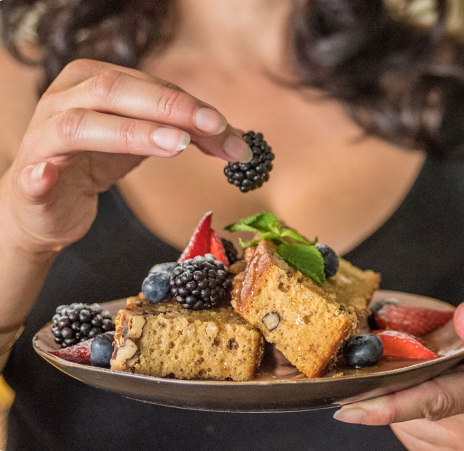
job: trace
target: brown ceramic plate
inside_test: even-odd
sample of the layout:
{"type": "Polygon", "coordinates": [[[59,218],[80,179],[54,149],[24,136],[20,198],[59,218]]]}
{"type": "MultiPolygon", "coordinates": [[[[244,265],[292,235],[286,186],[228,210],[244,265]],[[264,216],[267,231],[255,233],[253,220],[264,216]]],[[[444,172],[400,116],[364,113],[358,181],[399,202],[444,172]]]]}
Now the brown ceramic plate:
{"type": "MultiPolygon", "coordinates": [[[[233,412],[277,412],[306,411],[333,407],[394,392],[419,384],[440,374],[459,363],[464,357],[464,341],[457,337],[451,320],[446,326],[424,337],[424,341],[440,356],[436,359],[426,361],[418,360],[384,360],[377,367],[361,370],[341,370],[322,378],[308,379],[292,366],[278,351],[271,347],[267,350],[259,375],[252,381],[243,382],[223,381],[185,380],[147,376],[104,369],[68,362],[51,354],[57,347],[53,340],[50,323],[41,329],[32,340],[35,351],[51,364],[66,374],[92,386],[144,402],[186,409],[233,412]]],[[[420,306],[437,310],[454,310],[449,304],[426,297],[390,291],[379,291],[374,296],[373,302],[386,299],[396,299],[400,304],[420,306]]],[[[103,304],[114,316],[120,308],[125,307],[125,299],[103,304]]]]}

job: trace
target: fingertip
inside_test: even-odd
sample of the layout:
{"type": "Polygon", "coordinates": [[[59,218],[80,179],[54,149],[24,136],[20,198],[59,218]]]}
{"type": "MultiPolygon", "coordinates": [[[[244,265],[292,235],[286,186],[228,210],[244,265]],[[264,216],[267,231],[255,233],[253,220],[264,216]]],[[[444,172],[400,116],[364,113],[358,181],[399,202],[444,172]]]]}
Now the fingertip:
{"type": "Polygon", "coordinates": [[[227,156],[233,161],[247,163],[251,161],[253,157],[253,153],[251,149],[244,140],[240,137],[234,135],[230,135],[227,139],[224,144],[224,151],[227,156]]]}
{"type": "Polygon", "coordinates": [[[366,424],[368,420],[368,415],[367,411],[361,408],[355,408],[345,407],[335,412],[333,418],[339,421],[352,424],[366,424]]]}
{"type": "Polygon", "coordinates": [[[460,338],[464,339],[464,303],[461,303],[456,309],[454,313],[453,320],[455,329],[460,338]]]}
{"type": "Polygon", "coordinates": [[[41,162],[35,165],[30,165],[24,168],[21,173],[20,178],[21,187],[26,195],[33,197],[40,197],[48,193],[57,181],[58,173],[56,166],[50,162],[41,162]]]}

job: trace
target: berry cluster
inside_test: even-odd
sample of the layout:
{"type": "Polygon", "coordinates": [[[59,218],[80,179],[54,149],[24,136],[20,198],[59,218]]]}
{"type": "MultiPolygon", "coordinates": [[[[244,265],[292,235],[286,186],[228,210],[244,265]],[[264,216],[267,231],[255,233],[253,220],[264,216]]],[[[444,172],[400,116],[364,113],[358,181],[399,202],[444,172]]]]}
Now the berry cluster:
{"type": "Polygon", "coordinates": [[[56,313],[52,319],[53,322],[52,331],[55,337],[55,342],[59,344],[64,348],[87,340],[105,332],[111,331],[115,329],[114,324],[108,311],[102,311],[102,308],[97,304],[74,303],[70,305],[62,305],[56,308],[56,313]]]}
{"type": "Polygon", "coordinates": [[[225,167],[224,172],[228,179],[228,182],[238,187],[243,192],[247,192],[255,189],[261,187],[264,182],[268,181],[269,177],[269,173],[273,167],[272,162],[275,158],[271,148],[263,138],[263,134],[250,131],[243,135],[244,140],[250,147],[253,153],[253,159],[248,163],[230,163],[225,167]]]}
{"type": "Polygon", "coordinates": [[[223,263],[217,260],[210,253],[203,256],[198,256],[178,264],[174,270],[173,275],[170,280],[171,289],[171,293],[185,309],[200,310],[219,306],[223,302],[230,299],[230,292],[232,283],[229,277],[229,273],[223,263]]]}

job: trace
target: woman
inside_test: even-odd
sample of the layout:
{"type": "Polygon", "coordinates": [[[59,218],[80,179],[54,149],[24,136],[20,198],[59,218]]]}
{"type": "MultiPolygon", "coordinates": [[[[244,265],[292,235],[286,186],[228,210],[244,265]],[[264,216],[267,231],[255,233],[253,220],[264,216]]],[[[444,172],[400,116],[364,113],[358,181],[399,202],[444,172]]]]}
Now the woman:
{"type": "MultiPolygon", "coordinates": [[[[383,287],[433,296],[458,304],[464,288],[462,259],[464,240],[458,238],[463,218],[464,163],[443,158],[461,152],[462,46],[444,34],[445,0],[438,2],[439,20],[430,30],[394,21],[380,0],[311,0],[306,2],[274,1],[163,0],[40,2],[37,47],[13,47],[12,40],[24,14],[39,4],[35,1],[2,0],[6,44],[16,57],[42,59],[39,67],[29,68],[14,60],[6,51],[1,55],[0,88],[1,179],[0,196],[1,366],[17,397],[10,415],[8,450],[121,449],[255,449],[405,449],[388,427],[353,426],[332,420],[333,411],[272,415],[247,415],[181,411],[143,404],[91,388],[59,373],[36,356],[30,346],[31,336],[52,316],[57,305],[75,302],[100,302],[135,294],[148,269],[157,262],[175,260],[203,212],[213,209],[216,230],[242,217],[268,209],[307,236],[316,235],[356,264],[383,272],[383,287]],[[239,136],[246,129],[262,131],[277,155],[270,182],[254,193],[243,194],[227,183],[222,172],[225,161],[249,161],[251,152],[239,136]],[[25,321],[27,327],[11,351],[7,352],[25,321]],[[38,100],[36,88],[39,84],[46,92],[38,100]],[[422,150],[405,151],[403,146],[422,150]]],[[[380,426],[394,423],[393,430],[409,449],[459,449],[464,419],[464,385],[457,371],[398,394],[341,409],[334,417],[345,422],[380,426]]]]}

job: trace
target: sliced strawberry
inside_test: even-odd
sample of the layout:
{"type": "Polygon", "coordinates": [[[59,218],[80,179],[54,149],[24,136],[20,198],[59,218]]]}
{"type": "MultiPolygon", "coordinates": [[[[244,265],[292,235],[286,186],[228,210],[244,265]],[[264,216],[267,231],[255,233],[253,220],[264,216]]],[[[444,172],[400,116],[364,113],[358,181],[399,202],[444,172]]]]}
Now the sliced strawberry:
{"type": "Polygon", "coordinates": [[[212,215],[212,211],[206,213],[197,226],[191,238],[189,243],[185,249],[182,253],[178,261],[180,263],[185,261],[196,256],[202,256],[210,252],[212,231],[211,227],[212,215]]]}
{"type": "Polygon", "coordinates": [[[411,307],[399,305],[387,305],[382,306],[376,313],[375,318],[379,329],[390,329],[404,332],[418,336],[425,334],[441,327],[453,318],[454,311],[439,311],[416,307],[411,307]]]}
{"type": "Polygon", "coordinates": [[[91,345],[92,339],[91,339],[84,342],[80,342],[74,345],[51,352],[54,355],[68,361],[81,364],[90,365],[91,345]]]}
{"type": "Polygon", "coordinates": [[[220,238],[214,230],[212,230],[211,237],[211,242],[210,251],[209,251],[216,259],[220,261],[227,267],[229,266],[229,263],[225,249],[220,238]]]}
{"type": "Polygon", "coordinates": [[[382,341],[384,349],[383,357],[390,357],[412,359],[432,359],[437,358],[437,354],[429,349],[417,338],[409,334],[402,332],[391,330],[379,330],[377,331],[372,331],[372,333],[378,336],[382,341]]]}

